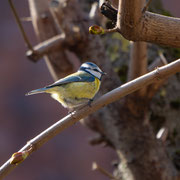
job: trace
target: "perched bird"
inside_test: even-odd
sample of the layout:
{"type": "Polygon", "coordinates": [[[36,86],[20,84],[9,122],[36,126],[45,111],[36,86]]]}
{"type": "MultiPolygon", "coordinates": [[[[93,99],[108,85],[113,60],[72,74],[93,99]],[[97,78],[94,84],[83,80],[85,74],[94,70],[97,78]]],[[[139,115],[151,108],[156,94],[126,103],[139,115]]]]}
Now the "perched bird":
{"type": "Polygon", "coordinates": [[[62,104],[64,107],[70,109],[68,110],[73,110],[81,106],[90,102],[98,91],[100,87],[101,81],[102,76],[105,74],[97,65],[91,62],[87,62],[82,64],[77,72],[69,75],[65,77],[46,87],[38,89],[31,91],[25,95],[30,95],[40,93],[50,93],[52,97],[53,98],[62,104]]]}

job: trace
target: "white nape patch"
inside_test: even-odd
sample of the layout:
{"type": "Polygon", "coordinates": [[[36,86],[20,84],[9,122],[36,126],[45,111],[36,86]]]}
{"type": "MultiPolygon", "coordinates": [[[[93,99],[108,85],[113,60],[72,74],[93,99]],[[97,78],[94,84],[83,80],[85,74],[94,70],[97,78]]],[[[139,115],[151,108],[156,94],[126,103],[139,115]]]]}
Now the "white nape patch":
{"type": "Polygon", "coordinates": [[[101,79],[102,74],[101,73],[90,69],[86,69],[86,71],[87,71],[91,74],[99,79],[101,79]]]}

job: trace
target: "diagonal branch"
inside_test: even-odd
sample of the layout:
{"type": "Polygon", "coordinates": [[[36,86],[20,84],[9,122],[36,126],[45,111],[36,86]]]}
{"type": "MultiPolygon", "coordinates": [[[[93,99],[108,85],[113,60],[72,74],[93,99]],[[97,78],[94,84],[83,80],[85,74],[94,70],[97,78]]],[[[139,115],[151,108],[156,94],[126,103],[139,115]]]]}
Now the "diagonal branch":
{"type": "Polygon", "coordinates": [[[148,1],[144,7],[142,11],[143,14],[148,8],[152,0],[148,0],[148,1]]]}
{"type": "Polygon", "coordinates": [[[33,48],[27,36],[23,27],[21,23],[21,21],[15,8],[13,4],[12,0],[8,0],[9,3],[14,16],[18,26],[22,35],[26,45],[28,48],[29,49],[32,51],[33,51],[33,48]]]}
{"type": "MultiPolygon", "coordinates": [[[[44,144],[62,131],[75,123],[81,119],[84,118],[103,107],[118,100],[123,97],[133,92],[142,88],[143,87],[153,83],[174,74],[178,72],[180,72],[180,59],[177,60],[171,63],[153,71],[146,74],[125,84],[111,91],[100,97],[100,98],[93,102],[91,107],[87,106],[82,109],[78,111],[68,115],[54,124],[34,138],[29,141],[28,142],[19,152],[29,151],[27,150],[31,149],[31,152],[29,154],[38,149],[44,144]]],[[[10,164],[11,160],[10,158],[7,162],[0,167],[0,179],[2,179],[14,169],[17,165],[18,164],[10,164]]]]}
{"type": "Polygon", "coordinates": [[[115,177],[110,173],[100,166],[95,162],[93,162],[92,165],[92,170],[97,170],[103,174],[111,180],[119,180],[115,177]]]}
{"type": "Polygon", "coordinates": [[[35,62],[37,61],[45,55],[46,55],[51,52],[58,49],[59,48],[61,48],[62,49],[65,45],[66,42],[65,41],[66,39],[65,34],[61,33],[63,34],[57,35],[49,39],[44,41],[33,47],[33,50],[29,50],[26,52],[26,56],[31,60],[35,62]]]}

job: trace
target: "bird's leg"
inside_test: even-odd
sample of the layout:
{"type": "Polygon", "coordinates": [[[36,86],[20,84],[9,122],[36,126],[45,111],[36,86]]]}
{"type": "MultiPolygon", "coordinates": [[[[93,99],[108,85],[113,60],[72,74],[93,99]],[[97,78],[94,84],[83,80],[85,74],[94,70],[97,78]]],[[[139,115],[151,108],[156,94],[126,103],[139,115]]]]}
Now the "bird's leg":
{"type": "Polygon", "coordinates": [[[74,111],[70,111],[70,113],[80,110],[87,106],[92,107],[91,104],[93,101],[93,99],[88,99],[88,102],[79,106],[72,109],[70,109],[74,111]]]}
{"type": "Polygon", "coordinates": [[[75,109],[73,108],[69,108],[68,110],[68,114],[73,114],[74,111],[75,113],[75,109]]]}
{"type": "Polygon", "coordinates": [[[68,110],[68,114],[71,115],[75,120],[75,116],[74,116],[76,112],[77,111],[73,108],[69,109],[68,110]]]}
{"type": "Polygon", "coordinates": [[[91,105],[94,99],[89,99],[88,104],[89,107],[93,107],[91,105]]]}

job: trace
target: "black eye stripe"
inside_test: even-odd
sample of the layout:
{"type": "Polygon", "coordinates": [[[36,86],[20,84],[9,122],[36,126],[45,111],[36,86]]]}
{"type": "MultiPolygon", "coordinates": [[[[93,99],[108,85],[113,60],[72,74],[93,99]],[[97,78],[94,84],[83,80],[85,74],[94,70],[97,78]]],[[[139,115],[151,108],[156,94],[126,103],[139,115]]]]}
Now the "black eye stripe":
{"type": "Polygon", "coordinates": [[[99,70],[90,68],[86,68],[84,69],[89,69],[94,71],[99,72],[99,70]]]}
{"type": "Polygon", "coordinates": [[[80,70],[92,70],[96,72],[100,72],[99,73],[101,72],[97,69],[92,68],[94,67],[82,67],[84,66],[80,67],[80,70]]]}

